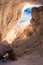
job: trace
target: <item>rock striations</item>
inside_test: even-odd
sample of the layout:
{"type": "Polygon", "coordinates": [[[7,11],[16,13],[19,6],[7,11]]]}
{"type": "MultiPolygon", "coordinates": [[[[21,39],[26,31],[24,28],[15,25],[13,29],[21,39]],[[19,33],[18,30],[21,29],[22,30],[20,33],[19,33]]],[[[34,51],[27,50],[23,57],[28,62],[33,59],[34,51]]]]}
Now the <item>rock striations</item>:
{"type": "MultiPolygon", "coordinates": [[[[4,41],[4,42],[0,42],[0,59],[4,57],[6,58],[6,53],[8,53],[8,56],[12,59],[14,60],[16,56],[16,58],[21,57],[25,55],[28,55],[32,53],[35,53],[43,56],[43,6],[40,7],[39,8],[36,8],[36,7],[32,8],[32,19],[30,20],[30,30],[28,26],[22,34],[24,33],[26,35],[26,38],[22,39],[22,38],[17,38],[11,45],[10,44],[9,45],[7,41],[4,41]],[[31,29],[31,28],[33,28],[31,29]],[[30,31],[31,30],[31,31],[30,31]]],[[[14,15],[16,15],[17,16],[16,13],[14,12],[14,9],[12,9],[10,8],[10,5],[8,9],[8,5],[5,6],[2,5],[2,9],[0,4],[0,8],[1,10],[0,10],[1,13],[0,13],[0,16],[2,16],[2,18],[0,20],[1,22],[0,23],[1,25],[0,25],[0,41],[2,38],[1,38],[1,35],[3,37],[3,35],[2,34],[6,35],[7,33],[5,32],[6,31],[8,32],[9,31],[9,28],[12,28],[12,26],[11,25],[15,25],[16,24],[16,22],[14,23],[14,20],[17,20],[18,19],[19,20],[20,19],[15,17],[14,15]],[[12,21],[11,23],[8,22],[12,21]],[[7,10],[10,12],[7,12],[7,10]],[[12,20],[12,17],[13,17],[13,20],[12,20]],[[13,22],[14,24],[12,24],[12,22],[13,22]],[[9,11],[9,9],[11,10],[9,11]],[[3,24],[3,22],[5,23],[3,24]],[[6,8],[6,11],[5,8],[6,8]],[[3,11],[2,11],[3,8],[3,11]],[[8,13],[9,13],[9,16],[8,13]],[[7,15],[8,15],[8,18],[7,15]],[[3,14],[1,15],[1,14],[3,14]],[[3,20],[4,19],[4,21],[3,20]],[[8,21],[6,22],[6,21],[8,21]],[[11,24],[9,25],[9,24],[11,24]],[[4,12],[4,13],[3,13],[4,12]],[[13,13],[14,13],[14,14],[13,13]],[[4,17],[4,18],[3,17],[4,17]],[[3,18],[3,19],[2,18],[3,18]],[[7,23],[7,24],[6,23],[7,23]],[[9,24],[8,24],[9,23],[9,24]],[[4,29],[3,29],[4,28],[4,29]]],[[[14,5],[11,5],[11,6],[14,6],[15,4],[14,5]]],[[[12,2],[11,2],[12,3],[12,2]]],[[[18,5],[19,5],[19,4],[18,5]]],[[[16,9],[16,8],[15,8],[16,9]]],[[[17,12],[17,11],[16,11],[17,12]]],[[[23,36],[22,37],[23,37],[23,36]]]]}

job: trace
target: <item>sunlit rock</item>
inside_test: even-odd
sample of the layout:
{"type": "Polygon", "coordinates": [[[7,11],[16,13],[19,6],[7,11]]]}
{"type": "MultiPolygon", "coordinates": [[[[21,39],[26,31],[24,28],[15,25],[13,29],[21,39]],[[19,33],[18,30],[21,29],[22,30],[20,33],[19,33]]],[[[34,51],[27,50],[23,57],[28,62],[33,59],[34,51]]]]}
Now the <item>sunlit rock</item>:
{"type": "MultiPolygon", "coordinates": [[[[33,20],[33,17],[31,21],[31,24],[30,27],[32,26],[32,28],[33,30],[31,30],[31,32],[30,31],[28,32],[29,28],[27,28],[25,31],[26,31],[25,33],[22,33],[22,34],[26,34],[27,33],[27,36],[28,36],[29,32],[30,32],[30,35],[32,31],[32,35],[31,35],[31,38],[26,38],[26,39],[24,38],[24,39],[21,39],[19,38],[15,40],[15,42],[13,42],[13,52],[15,52],[15,53],[18,57],[21,57],[25,55],[27,55],[34,52],[36,52],[37,54],[43,55],[43,53],[42,53],[43,43],[42,43],[42,40],[43,38],[42,37],[43,37],[43,14],[40,15],[40,13],[43,13],[42,11],[43,11],[43,7],[36,8],[39,10],[38,12],[40,12],[38,14],[40,16],[40,19],[39,20],[37,18],[33,20]],[[39,10],[41,8],[41,10],[39,10]],[[39,51],[40,48],[40,51],[39,51]],[[37,21],[36,20],[37,19],[37,21]],[[42,24],[41,24],[42,23],[42,24]],[[28,32],[28,33],[27,32],[28,32]]],[[[37,10],[35,10],[37,12],[37,10]]],[[[33,14],[34,15],[34,13],[33,14]]],[[[33,8],[34,9],[34,8],[33,8]]],[[[31,29],[31,28],[30,28],[31,29]]],[[[23,37],[22,38],[23,38],[23,37]]]]}
{"type": "Polygon", "coordinates": [[[37,50],[40,55],[42,53],[43,56],[42,50],[43,48],[43,6],[38,8],[33,8],[32,11],[32,19],[30,21],[30,28],[26,27],[25,29],[25,31],[23,28],[25,25],[26,23],[26,26],[28,25],[27,21],[24,25],[23,23],[23,27],[22,27],[22,23],[19,29],[19,31],[17,29],[18,34],[21,36],[15,35],[13,35],[13,38],[12,35],[10,35],[13,34],[14,34],[15,24],[16,25],[19,20],[20,22],[21,17],[21,13],[22,9],[25,4],[26,3],[28,2],[23,3],[23,7],[22,5],[21,1],[22,3],[22,0],[20,0],[20,5],[19,3],[18,5],[19,0],[18,1],[16,0],[15,0],[15,4],[14,1],[9,2],[5,4],[6,3],[1,2],[0,9],[0,18],[1,16],[0,21],[0,31],[2,35],[2,38],[0,34],[0,36],[2,40],[2,42],[0,42],[0,58],[2,58],[6,56],[6,53],[10,53],[8,55],[11,57],[9,58],[15,59],[15,54],[17,58],[19,57],[23,57],[21,56],[29,54],[32,52],[34,52],[35,49],[35,53],[37,50]],[[16,36],[19,37],[21,38],[19,38],[14,41],[14,39],[16,36]],[[10,39],[12,43],[13,44],[9,43],[8,44],[9,37],[10,39]],[[23,30],[22,34],[23,35],[19,34],[21,30],[22,31],[23,30]],[[3,42],[5,40],[8,42],[3,42]],[[10,34],[9,31],[10,32],[12,33],[10,34]],[[22,38],[20,37],[22,36],[22,38]]]}

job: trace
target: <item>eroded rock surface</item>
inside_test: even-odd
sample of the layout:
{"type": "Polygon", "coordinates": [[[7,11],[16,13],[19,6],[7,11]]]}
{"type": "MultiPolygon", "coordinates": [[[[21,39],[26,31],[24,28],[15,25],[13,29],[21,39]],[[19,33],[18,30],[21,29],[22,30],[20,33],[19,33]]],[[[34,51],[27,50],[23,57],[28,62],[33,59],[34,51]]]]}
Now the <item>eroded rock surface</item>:
{"type": "MultiPolygon", "coordinates": [[[[32,18],[31,21],[30,20],[31,23],[30,26],[32,26],[32,36],[30,38],[26,38],[26,39],[18,39],[16,41],[12,43],[12,45],[9,46],[9,44],[8,43],[2,43],[0,44],[0,57],[2,55],[3,56],[5,53],[8,52],[9,49],[12,49],[11,52],[9,53],[10,57],[15,58],[15,55],[16,55],[16,57],[21,57],[25,55],[29,55],[30,53],[35,53],[36,52],[36,54],[40,54],[40,55],[43,55],[43,6],[38,8],[34,8],[32,9],[32,18]],[[11,48],[12,47],[12,48],[11,48]]],[[[14,20],[10,23],[9,24],[2,24],[2,22],[1,22],[2,25],[0,31],[2,32],[2,34],[4,33],[5,34],[7,33],[5,31],[7,30],[8,33],[9,28],[11,28],[11,27],[8,27],[11,26],[12,25],[13,25],[12,22],[14,22],[14,20]],[[10,26],[9,24],[11,24],[10,26]],[[8,26],[9,25],[9,26],[8,26]],[[5,27],[5,28],[4,27],[5,27]],[[4,29],[3,29],[4,28],[4,29]],[[4,30],[4,31],[3,31],[4,30]]],[[[4,16],[5,18],[1,19],[0,20],[3,21],[3,19],[4,19],[4,22],[8,23],[8,22],[6,22],[6,17],[7,17],[8,13],[6,13],[6,15],[5,15],[5,12],[7,11],[7,8],[5,7],[6,8],[6,11],[3,11],[4,13],[2,17],[4,16]]],[[[12,12],[9,11],[9,14],[11,13],[12,14],[12,12],[14,13],[15,16],[14,8],[13,11],[12,10],[9,5],[8,11],[9,10],[9,8],[11,9],[12,12]]],[[[1,11],[2,10],[4,6],[3,5],[0,11],[3,12],[1,11]]],[[[8,18],[11,16],[10,14],[8,18]]],[[[14,17],[15,21],[17,18],[15,19],[15,17],[14,17]]],[[[2,14],[1,12],[0,14],[2,14]]],[[[8,21],[9,19],[7,19],[8,21]]],[[[8,6],[7,6],[8,7],[8,6]]],[[[15,23],[14,24],[15,24],[15,23]]],[[[27,29],[26,29],[27,30],[27,29]]],[[[28,31],[27,31],[28,32],[28,31]]]]}
{"type": "MultiPolygon", "coordinates": [[[[33,8],[32,11],[32,15],[31,24],[33,31],[33,35],[29,38],[31,39],[27,38],[23,40],[24,39],[17,39],[13,44],[13,53],[14,51],[16,55],[20,57],[24,55],[27,55],[34,52],[35,54],[35,52],[40,55],[43,55],[43,6],[38,8],[33,8]],[[37,18],[37,16],[38,16],[38,17],[37,18]]],[[[28,30],[26,31],[28,32],[28,30]]],[[[30,33],[28,33],[28,34],[29,34],[30,33]]]]}
{"type": "Polygon", "coordinates": [[[5,38],[7,33],[13,28],[20,18],[21,16],[21,10],[23,7],[25,3],[23,2],[25,2],[38,3],[43,4],[43,1],[41,0],[41,2],[38,0],[39,1],[35,0],[36,1],[30,0],[15,0],[17,1],[13,0],[0,0],[0,32],[2,36],[2,40],[5,38]],[[13,24],[12,25],[12,23],[13,23],[13,24]],[[4,34],[4,35],[3,36],[3,34],[4,34]]]}

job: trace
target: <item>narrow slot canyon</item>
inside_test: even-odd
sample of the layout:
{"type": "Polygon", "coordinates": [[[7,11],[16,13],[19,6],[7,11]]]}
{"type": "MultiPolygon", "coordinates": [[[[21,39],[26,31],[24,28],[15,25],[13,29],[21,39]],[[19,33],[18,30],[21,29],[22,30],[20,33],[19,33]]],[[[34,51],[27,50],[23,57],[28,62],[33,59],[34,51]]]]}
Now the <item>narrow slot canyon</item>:
{"type": "Polygon", "coordinates": [[[7,0],[9,1],[6,0],[2,1],[4,0],[0,0],[0,65],[43,65],[43,1],[41,0],[42,1],[38,0],[7,0]]]}

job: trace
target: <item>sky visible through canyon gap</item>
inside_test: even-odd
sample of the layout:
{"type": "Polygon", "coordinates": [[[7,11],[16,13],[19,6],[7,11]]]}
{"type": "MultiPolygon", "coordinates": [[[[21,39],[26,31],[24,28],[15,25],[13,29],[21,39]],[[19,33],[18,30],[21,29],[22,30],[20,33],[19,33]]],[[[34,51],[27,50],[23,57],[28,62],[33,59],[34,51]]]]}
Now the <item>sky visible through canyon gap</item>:
{"type": "Polygon", "coordinates": [[[17,29],[20,25],[21,24],[25,22],[29,22],[27,21],[31,18],[32,8],[26,8],[23,13],[23,16],[19,23],[17,24],[16,25],[15,29],[17,29]]]}
{"type": "Polygon", "coordinates": [[[21,16],[20,20],[19,20],[12,30],[7,34],[5,39],[10,43],[12,43],[12,41],[16,38],[18,33],[20,33],[21,34],[24,30],[30,23],[30,19],[32,18],[31,13],[32,15],[32,8],[35,7],[39,7],[39,5],[32,5],[28,3],[23,7],[21,14],[22,12],[21,16]]]}
{"type": "MultiPolygon", "coordinates": [[[[25,8],[23,11],[23,13],[20,20],[15,26],[7,35],[6,39],[10,44],[12,42],[13,38],[15,39],[17,34],[19,33],[17,32],[21,33],[22,33],[22,32],[26,27],[26,26],[30,24],[30,20],[32,11],[32,8],[25,8]],[[15,34],[15,35],[14,36],[14,34],[15,34]],[[11,41],[10,42],[10,40],[11,40],[11,41]]],[[[22,12],[21,11],[21,13],[22,13],[22,12]]]]}
{"type": "Polygon", "coordinates": [[[19,22],[21,23],[25,22],[29,19],[30,19],[32,11],[32,9],[30,8],[26,8],[23,13],[23,17],[21,21],[19,22]]]}
{"type": "Polygon", "coordinates": [[[30,21],[32,12],[32,8],[35,7],[41,7],[38,5],[32,5],[32,6],[25,8],[22,15],[20,22],[17,23],[15,27],[15,30],[17,30],[19,26],[25,22],[29,22],[27,23],[30,24],[30,21]]]}

